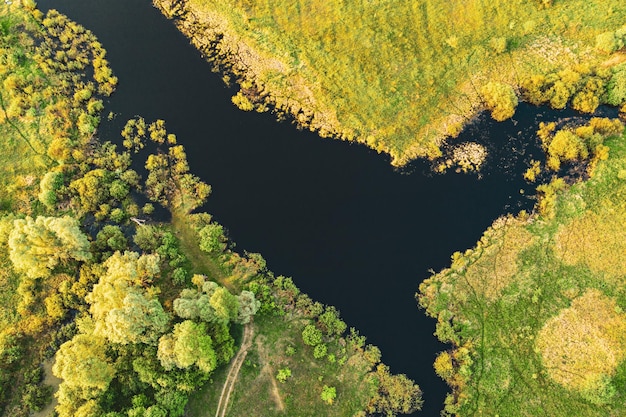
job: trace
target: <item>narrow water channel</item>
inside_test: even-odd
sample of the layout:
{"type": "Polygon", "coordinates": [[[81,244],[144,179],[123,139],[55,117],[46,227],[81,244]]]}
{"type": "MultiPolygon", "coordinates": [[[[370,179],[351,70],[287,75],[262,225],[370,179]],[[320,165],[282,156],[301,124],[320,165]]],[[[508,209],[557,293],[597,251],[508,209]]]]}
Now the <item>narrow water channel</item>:
{"type": "MultiPolygon", "coordinates": [[[[118,116],[111,122],[104,122],[100,132],[103,140],[113,140],[127,119],[139,114],[150,121],[161,117],[187,150],[192,171],[214,187],[205,209],[227,228],[238,249],[261,253],[274,273],[293,277],[298,286],[316,300],[338,307],[349,326],[354,326],[383,351],[383,359],[395,372],[404,373],[418,382],[424,391],[425,407],[420,416],[438,416],[448,387],[435,375],[432,366],[436,353],[446,348],[433,337],[434,323],[417,308],[414,296],[420,282],[434,272],[448,265],[452,252],[471,248],[491,222],[504,213],[532,208],[533,201],[520,192],[525,162],[541,152],[532,145],[526,145],[540,120],[549,118],[532,106],[521,105],[513,120],[500,124],[483,117],[463,133],[463,140],[478,139],[492,150],[484,176],[455,174],[430,175],[427,163],[416,162],[401,172],[392,169],[387,158],[360,146],[324,139],[285,123],[277,123],[271,114],[242,113],[230,103],[230,92],[192,46],[147,0],[40,0],[42,11],[54,7],[94,32],[107,50],[110,63],[121,83],[106,107],[118,116]]],[[[549,112],[552,119],[572,114],[549,112]]]]}

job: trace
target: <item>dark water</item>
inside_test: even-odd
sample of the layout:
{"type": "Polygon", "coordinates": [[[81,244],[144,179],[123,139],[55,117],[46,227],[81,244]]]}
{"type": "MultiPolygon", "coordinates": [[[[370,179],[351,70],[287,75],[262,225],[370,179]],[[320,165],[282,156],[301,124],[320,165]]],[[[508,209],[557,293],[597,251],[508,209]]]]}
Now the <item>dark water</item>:
{"type": "Polygon", "coordinates": [[[117,119],[101,127],[103,139],[115,140],[106,132],[119,131],[126,120],[138,114],[149,120],[163,118],[187,149],[191,170],[213,186],[214,191],[205,209],[227,228],[239,249],[262,253],[275,273],[294,277],[296,284],[318,301],[337,306],[348,324],[357,328],[383,351],[383,359],[395,372],[404,373],[418,382],[424,391],[425,406],[421,416],[438,416],[448,387],[433,373],[432,364],[437,352],[446,348],[433,337],[434,323],[418,310],[414,296],[420,282],[431,274],[427,271],[446,267],[453,252],[471,247],[493,220],[504,213],[532,207],[532,201],[519,193],[525,186],[521,178],[526,162],[537,149],[523,145],[522,135],[528,138],[543,115],[535,108],[522,104],[513,121],[498,124],[484,117],[465,132],[463,138],[481,140],[492,150],[487,170],[480,181],[475,175],[426,175],[429,166],[418,161],[401,173],[393,170],[387,158],[360,146],[321,139],[312,133],[297,131],[292,125],[276,123],[271,115],[239,112],[230,102],[230,92],[183,36],[145,0],[40,0],[41,9],[54,7],[93,31],[108,51],[108,58],[121,83],[106,108],[118,114],[117,119]]]}

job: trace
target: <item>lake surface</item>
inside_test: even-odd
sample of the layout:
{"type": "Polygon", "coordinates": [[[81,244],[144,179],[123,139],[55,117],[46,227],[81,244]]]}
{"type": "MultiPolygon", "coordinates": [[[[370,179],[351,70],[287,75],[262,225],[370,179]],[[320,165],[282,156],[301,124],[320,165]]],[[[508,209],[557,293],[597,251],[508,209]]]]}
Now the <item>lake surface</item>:
{"type": "MultiPolygon", "coordinates": [[[[230,236],[237,244],[237,249],[261,253],[277,275],[293,276],[297,285],[316,300],[338,307],[349,326],[356,328],[383,351],[383,360],[395,372],[404,373],[418,382],[424,392],[425,407],[420,416],[438,416],[448,387],[435,375],[432,366],[436,353],[446,348],[432,335],[435,323],[418,310],[414,296],[420,282],[431,273],[447,266],[452,252],[471,248],[491,222],[502,214],[532,208],[533,201],[519,191],[527,187],[521,177],[533,153],[539,159],[540,150],[523,142],[531,138],[538,122],[549,118],[533,107],[521,104],[513,120],[498,124],[483,116],[463,133],[461,140],[476,139],[492,150],[483,176],[455,174],[432,175],[426,163],[416,162],[399,173],[390,166],[389,159],[363,147],[326,139],[284,123],[277,123],[271,114],[242,113],[229,100],[234,91],[228,89],[182,34],[146,0],[47,0],[38,2],[42,10],[54,7],[94,32],[108,52],[108,58],[121,84],[105,106],[118,116],[111,122],[102,122],[101,139],[119,142],[116,136],[128,118],[141,114],[148,122],[161,117],[186,148],[191,170],[214,188],[205,209],[227,228],[230,236]]],[[[573,112],[549,112],[552,118],[573,116],[573,112]]]]}

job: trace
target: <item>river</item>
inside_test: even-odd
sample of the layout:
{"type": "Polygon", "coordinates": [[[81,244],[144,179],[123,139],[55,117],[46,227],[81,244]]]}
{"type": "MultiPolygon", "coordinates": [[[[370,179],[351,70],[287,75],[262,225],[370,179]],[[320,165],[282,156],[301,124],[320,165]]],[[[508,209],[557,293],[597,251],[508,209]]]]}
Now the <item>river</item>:
{"type": "MultiPolygon", "coordinates": [[[[286,123],[277,123],[271,114],[244,113],[230,103],[230,91],[183,35],[146,0],[47,0],[38,2],[43,11],[52,6],[94,32],[108,52],[108,58],[121,83],[105,107],[117,115],[112,122],[102,122],[101,138],[120,142],[109,133],[119,131],[127,119],[139,114],[149,121],[161,117],[187,150],[191,170],[214,188],[205,209],[227,228],[230,237],[237,243],[237,249],[261,253],[274,273],[293,277],[297,285],[314,299],[337,307],[348,325],[356,328],[383,351],[383,360],[396,373],[404,373],[418,382],[424,392],[425,407],[420,416],[438,416],[448,387],[435,375],[432,366],[436,353],[446,348],[433,337],[434,322],[419,311],[414,296],[420,282],[434,271],[448,266],[452,252],[472,247],[493,220],[505,213],[532,208],[533,201],[519,191],[527,187],[521,176],[532,154],[539,155],[541,151],[528,142],[538,122],[549,117],[536,108],[521,104],[513,120],[498,124],[484,116],[463,132],[461,140],[475,139],[487,144],[491,151],[483,177],[453,173],[442,175],[429,174],[429,164],[417,161],[401,171],[393,170],[387,158],[361,146],[325,139],[286,123]]],[[[551,118],[572,115],[550,111],[551,118]]]]}

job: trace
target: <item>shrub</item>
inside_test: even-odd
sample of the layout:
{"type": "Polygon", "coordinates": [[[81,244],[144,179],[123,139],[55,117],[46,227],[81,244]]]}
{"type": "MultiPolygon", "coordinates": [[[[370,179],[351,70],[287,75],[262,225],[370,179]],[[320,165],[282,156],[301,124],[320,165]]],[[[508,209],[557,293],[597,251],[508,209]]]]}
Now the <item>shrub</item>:
{"type": "Polygon", "coordinates": [[[304,343],[310,346],[316,346],[322,343],[322,332],[313,325],[309,323],[302,332],[302,336],[304,343]]]}
{"type": "Polygon", "coordinates": [[[329,405],[332,405],[337,396],[335,387],[324,385],[320,396],[323,401],[329,405]]]}
{"type": "Polygon", "coordinates": [[[491,112],[492,118],[498,121],[503,121],[513,116],[518,104],[518,100],[514,90],[510,85],[496,82],[490,82],[481,88],[481,95],[487,107],[491,112]]]}
{"type": "Polygon", "coordinates": [[[276,378],[279,382],[284,383],[287,379],[291,377],[291,370],[287,367],[288,368],[283,368],[279,369],[276,378]]]}

